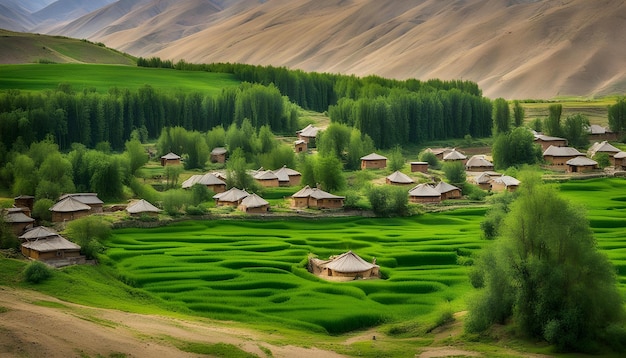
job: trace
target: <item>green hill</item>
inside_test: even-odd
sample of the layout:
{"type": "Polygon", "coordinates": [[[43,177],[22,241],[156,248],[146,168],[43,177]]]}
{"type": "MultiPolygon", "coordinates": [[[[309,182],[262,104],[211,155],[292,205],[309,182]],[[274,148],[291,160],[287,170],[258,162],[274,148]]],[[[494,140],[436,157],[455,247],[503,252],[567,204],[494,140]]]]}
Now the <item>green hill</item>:
{"type": "Polygon", "coordinates": [[[127,54],[108,48],[101,44],[97,44],[87,41],[58,36],[50,36],[37,34],[12,32],[0,28],[0,64],[48,63],[80,63],[113,64],[131,65],[135,64],[135,58],[127,54]]]}

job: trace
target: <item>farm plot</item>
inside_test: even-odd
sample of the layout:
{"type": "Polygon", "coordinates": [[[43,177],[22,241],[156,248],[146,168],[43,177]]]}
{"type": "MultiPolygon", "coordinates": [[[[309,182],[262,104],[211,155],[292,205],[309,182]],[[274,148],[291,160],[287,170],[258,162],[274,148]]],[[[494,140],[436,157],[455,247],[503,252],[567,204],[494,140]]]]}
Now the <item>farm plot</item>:
{"type": "Polygon", "coordinates": [[[443,310],[464,308],[464,295],[470,288],[465,263],[471,262],[471,254],[489,243],[481,239],[479,225],[485,209],[466,209],[411,218],[392,219],[341,218],[317,220],[265,221],[206,221],[184,222],[166,227],[146,230],[132,229],[116,230],[108,245],[107,254],[114,262],[122,280],[135,287],[144,289],[173,304],[188,308],[200,315],[219,319],[280,325],[299,329],[336,334],[381,324],[401,321],[418,316],[429,317],[443,310]],[[306,265],[309,253],[322,258],[343,253],[348,250],[353,251],[368,261],[375,257],[384,276],[383,280],[358,280],[342,283],[325,281],[307,272],[306,265]]]}

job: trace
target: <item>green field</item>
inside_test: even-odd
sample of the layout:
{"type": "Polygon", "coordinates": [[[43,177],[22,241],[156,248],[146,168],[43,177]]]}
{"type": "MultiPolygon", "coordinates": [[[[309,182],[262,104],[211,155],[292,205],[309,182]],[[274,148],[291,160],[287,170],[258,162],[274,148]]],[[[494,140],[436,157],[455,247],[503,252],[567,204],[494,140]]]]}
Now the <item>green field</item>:
{"type": "Polygon", "coordinates": [[[480,239],[479,223],[485,209],[469,209],[440,214],[401,219],[361,219],[357,218],[275,221],[218,221],[186,222],[151,230],[129,229],[117,230],[108,244],[107,256],[115,262],[115,266],[123,280],[132,286],[143,289],[169,302],[182,305],[203,316],[220,319],[262,323],[269,321],[296,328],[335,334],[385,323],[400,322],[409,317],[431,315],[446,309],[460,309],[464,306],[463,295],[468,290],[467,267],[459,264],[486,243],[480,239]],[[310,253],[323,258],[352,250],[368,261],[375,257],[386,280],[359,280],[345,283],[327,282],[306,272],[307,257],[310,253]]]}
{"type": "Polygon", "coordinates": [[[60,83],[69,83],[74,91],[81,91],[85,89],[94,89],[100,93],[106,93],[111,87],[126,88],[133,91],[146,85],[165,91],[197,91],[212,95],[220,92],[225,87],[238,85],[239,81],[231,74],[201,72],[197,71],[181,71],[169,69],[147,68],[133,66],[84,64],[26,64],[22,65],[0,65],[0,90],[15,89],[30,91],[55,90],[60,83]]]}
{"type": "MultiPolygon", "coordinates": [[[[198,316],[238,323],[275,336],[278,344],[312,345],[356,356],[400,356],[418,346],[432,344],[431,329],[445,322],[455,312],[466,310],[466,298],[473,289],[469,283],[468,270],[477,253],[492,243],[481,238],[479,225],[485,213],[485,208],[466,208],[412,217],[386,219],[352,217],[348,218],[187,221],[152,229],[117,229],[105,244],[109,247],[98,266],[74,266],[55,271],[51,279],[37,286],[19,280],[26,263],[18,260],[0,260],[0,284],[38,290],[66,301],[133,312],[182,317],[198,316]],[[327,282],[308,273],[305,268],[309,253],[323,258],[352,250],[368,261],[375,256],[385,279],[342,282],[327,282]],[[388,342],[375,349],[363,344],[346,345],[336,344],[333,336],[358,331],[374,326],[389,337],[388,342]]],[[[606,253],[617,269],[620,290],[626,299],[626,178],[613,178],[573,181],[559,184],[562,195],[585,208],[600,249],[606,253]]],[[[495,352],[497,343],[467,341],[463,337],[449,343],[485,352],[495,352]]],[[[519,351],[538,350],[519,342],[511,342],[519,351]]]]}

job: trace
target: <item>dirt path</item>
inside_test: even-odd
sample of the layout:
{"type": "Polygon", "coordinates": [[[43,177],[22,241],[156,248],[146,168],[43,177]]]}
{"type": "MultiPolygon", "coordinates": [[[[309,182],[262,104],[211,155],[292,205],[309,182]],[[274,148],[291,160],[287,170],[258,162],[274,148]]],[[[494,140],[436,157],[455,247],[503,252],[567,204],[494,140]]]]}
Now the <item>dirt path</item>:
{"type": "Polygon", "coordinates": [[[260,357],[267,357],[266,351],[271,351],[271,357],[328,357],[335,358],[344,357],[335,353],[314,348],[304,348],[292,346],[277,346],[265,343],[259,333],[239,328],[233,328],[204,321],[186,321],[168,317],[136,314],[107,309],[89,307],[63,302],[36,292],[0,287],[0,357],[53,357],[109,356],[116,353],[123,354],[127,357],[195,357],[199,355],[183,352],[176,348],[171,341],[199,342],[207,344],[224,343],[231,344],[260,357]],[[36,302],[44,302],[54,307],[44,307],[36,302]]]}

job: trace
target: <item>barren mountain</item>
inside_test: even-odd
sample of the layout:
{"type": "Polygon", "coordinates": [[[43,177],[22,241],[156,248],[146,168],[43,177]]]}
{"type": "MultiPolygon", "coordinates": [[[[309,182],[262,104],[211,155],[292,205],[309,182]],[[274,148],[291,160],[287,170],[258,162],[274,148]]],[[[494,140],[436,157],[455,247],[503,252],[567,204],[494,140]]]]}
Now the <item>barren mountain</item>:
{"type": "Polygon", "coordinates": [[[467,79],[478,82],[488,97],[523,98],[550,98],[556,96],[593,96],[626,92],[626,14],[626,3],[620,0],[541,0],[419,0],[414,1],[382,0],[194,0],[184,1],[162,0],[120,0],[69,23],[49,28],[49,33],[89,39],[135,55],[193,62],[238,62],[289,67],[312,71],[354,74],[362,76],[372,74],[400,79],[415,78],[467,79]]]}

